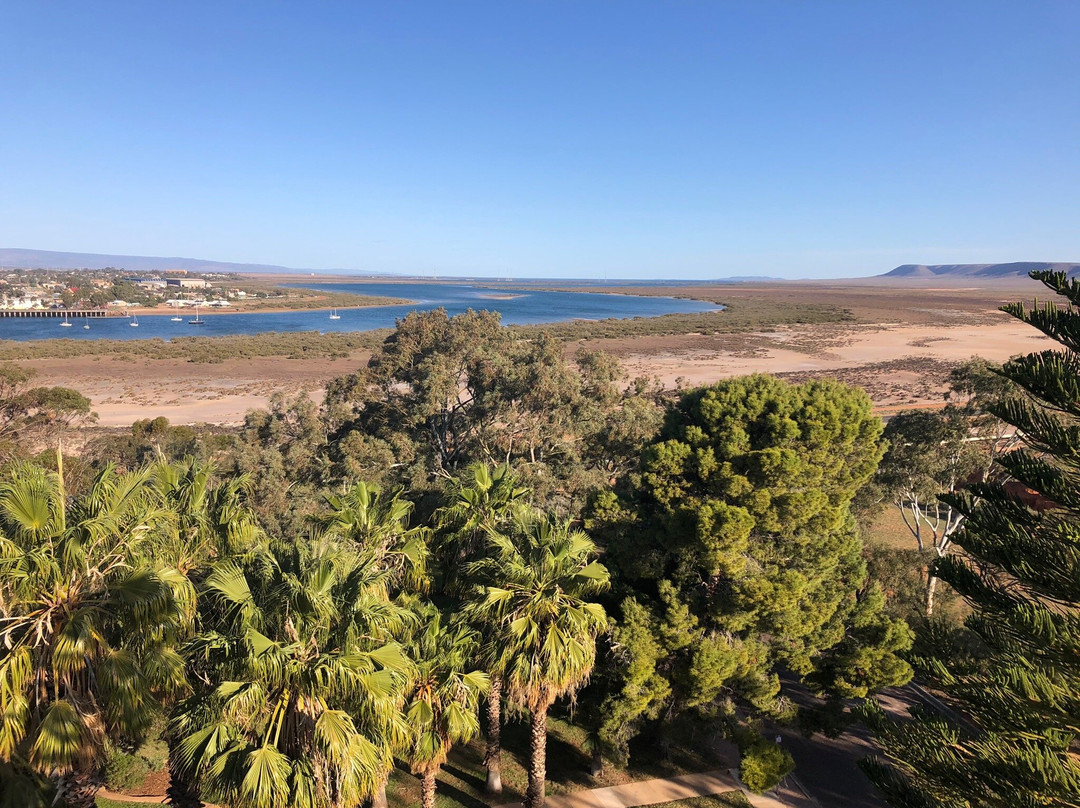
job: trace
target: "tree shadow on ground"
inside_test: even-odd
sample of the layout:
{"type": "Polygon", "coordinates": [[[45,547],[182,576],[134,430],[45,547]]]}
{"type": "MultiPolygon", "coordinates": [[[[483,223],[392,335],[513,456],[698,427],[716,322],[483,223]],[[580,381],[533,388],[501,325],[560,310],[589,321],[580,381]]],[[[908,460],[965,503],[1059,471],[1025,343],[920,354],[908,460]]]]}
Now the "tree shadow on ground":
{"type": "Polygon", "coordinates": [[[442,770],[465,783],[477,791],[482,792],[486,785],[486,780],[471,772],[447,762],[442,765],[442,770]]]}

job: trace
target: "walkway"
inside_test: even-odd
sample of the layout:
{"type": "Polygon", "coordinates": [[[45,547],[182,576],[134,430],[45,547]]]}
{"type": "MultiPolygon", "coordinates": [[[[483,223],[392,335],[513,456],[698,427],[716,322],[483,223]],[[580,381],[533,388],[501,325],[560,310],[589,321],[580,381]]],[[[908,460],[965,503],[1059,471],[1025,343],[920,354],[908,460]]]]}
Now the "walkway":
{"type": "MultiPolygon", "coordinates": [[[[634,808],[705,796],[741,791],[753,808],[819,808],[819,804],[793,783],[794,778],[789,778],[777,789],[765,795],[753,794],[741,786],[734,770],[717,770],[709,772],[648,780],[616,786],[575,792],[563,795],[546,797],[546,808],[634,808]]],[[[161,796],[132,796],[114,793],[102,788],[99,795],[116,801],[160,805],[168,798],[161,796]]],[[[522,808],[521,803],[510,803],[499,808],[522,808]]],[[[208,803],[206,808],[218,808],[208,803]]]]}
{"type": "MultiPolygon", "coordinates": [[[[114,801],[124,803],[130,803],[160,805],[165,804],[168,798],[165,796],[137,796],[118,793],[102,788],[98,793],[98,796],[114,801]]],[[[204,803],[204,808],[218,808],[218,806],[210,803],[204,803]]]]}
{"type": "MultiPolygon", "coordinates": [[[[718,770],[709,772],[648,780],[548,797],[545,802],[546,808],[632,808],[670,802],[703,796],[709,796],[741,790],[753,808],[817,808],[817,802],[793,786],[783,786],[770,794],[758,795],[746,791],[737,780],[734,770],[718,770]]],[[[499,808],[521,808],[521,803],[513,803],[499,808]]]]}

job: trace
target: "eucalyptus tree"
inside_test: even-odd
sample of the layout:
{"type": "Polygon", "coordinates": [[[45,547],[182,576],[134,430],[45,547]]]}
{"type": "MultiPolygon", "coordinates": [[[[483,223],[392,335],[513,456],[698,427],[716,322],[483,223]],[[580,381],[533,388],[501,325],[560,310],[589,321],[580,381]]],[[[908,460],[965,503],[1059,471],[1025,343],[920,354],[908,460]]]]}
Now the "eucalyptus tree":
{"type": "Polygon", "coordinates": [[[412,619],[408,611],[390,601],[391,576],[374,555],[325,537],[291,546],[281,546],[242,562],[228,558],[217,563],[202,585],[200,595],[202,631],[189,649],[211,690],[183,704],[173,728],[185,737],[181,744],[182,766],[199,780],[206,796],[234,808],[348,808],[377,795],[392,767],[394,751],[405,745],[408,733],[400,711],[413,669],[395,638],[412,619]]]}
{"type": "Polygon", "coordinates": [[[41,794],[26,778],[33,778],[38,786],[50,779],[58,784],[57,798],[72,808],[91,807],[101,786],[106,741],[136,741],[160,712],[162,702],[187,688],[183,661],[175,648],[190,618],[176,592],[182,589],[180,573],[148,561],[149,550],[175,531],[174,522],[150,487],[148,472],[119,474],[110,467],[101,472],[84,495],[70,502],[65,494],[62,457],[56,474],[28,464],[15,464],[0,482],[0,758],[10,776],[24,775],[4,785],[4,793],[41,794]]]}
{"type": "Polygon", "coordinates": [[[408,644],[407,649],[416,671],[413,685],[404,708],[404,718],[411,734],[406,755],[412,771],[421,776],[423,808],[435,808],[436,775],[455,743],[467,743],[479,730],[478,710],[480,698],[489,687],[488,675],[475,667],[481,640],[476,632],[464,625],[445,622],[437,610],[429,606],[422,614],[424,622],[408,644]]]}
{"type": "MultiPolygon", "coordinates": [[[[993,471],[995,458],[1018,446],[1019,436],[1016,430],[988,409],[994,399],[1007,393],[1010,383],[986,360],[973,359],[953,369],[946,406],[939,411],[916,410],[900,412],[889,421],[883,433],[889,445],[876,475],[877,482],[887,493],[898,510],[920,553],[930,553],[937,559],[952,553],[953,538],[962,525],[965,514],[948,503],[948,495],[974,482],[985,482],[993,471]]],[[[926,576],[925,614],[933,617],[938,578],[931,573],[926,576]]]]}
{"type": "Polygon", "coordinates": [[[464,613],[474,622],[489,626],[508,701],[530,713],[530,759],[525,808],[540,808],[545,800],[547,712],[558,698],[574,694],[588,679],[596,659],[596,637],[609,624],[603,607],[592,599],[608,588],[608,570],[596,560],[596,546],[584,532],[572,528],[571,523],[536,514],[532,519],[518,524],[511,536],[489,533],[493,551],[490,556],[467,564],[467,575],[479,583],[464,613]]]}
{"type": "Polygon", "coordinates": [[[70,388],[33,386],[34,371],[25,369],[13,363],[0,363],[0,457],[23,456],[36,445],[51,443],[62,432],[71,427],[94,420],[96,416],[92,413],[90,399],[70,388]]]}

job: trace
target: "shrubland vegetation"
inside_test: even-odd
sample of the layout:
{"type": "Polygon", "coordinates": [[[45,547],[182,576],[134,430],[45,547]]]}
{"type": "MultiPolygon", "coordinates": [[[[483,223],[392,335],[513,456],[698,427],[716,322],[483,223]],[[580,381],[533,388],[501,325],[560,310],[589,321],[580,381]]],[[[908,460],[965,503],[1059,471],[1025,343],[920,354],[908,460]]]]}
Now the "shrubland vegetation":
{"type": "Polygon", "coordinates": [[[180,359],[198,363],[216,363],[231,359],[245,359],[261,357],[280,357],[292,359],[345,357],[355,350],[377,347],[387,331],[339,333],[297,332],[270,332],[261,334],[212,337],[178,337],[167,341],[159,338],[128,340],[96,339],[92,340],[52,339],[23,342],[0,340],[0,361],[108,356],[124,359],[180,359]]]}
{"type": "MultiPolygon", "coordinates": [[[[888,760],[867,767],[899,805],[1067,805],[1079,782],[1070,747],[1075,721],[1073,515],[1072,419],[1080,417],[1072,353],[1015,360],[1003,373],[1028,396],[999,403],[1009,388],[984,364],[958,370],[948,408],[928,418],[905,415],[883,427],[864,392],[830,381],[791,384],[759,375],[671,395],[647,379],[627,380],[611,356],[582,349],[571,362],[558,338],[542,328],[506,329],[489,312],[409,314],[376,345],[366,365],[328,385],[324,401],[278,397],[236,431],[216,433],[153,420],[89,443],[77,458],[48,447],[82,410],[68,394],[26,395],[25,378],[9,389],[12,433],[38,436],[11,444],[0,480],[0,781],[5,804],[88,806],[107,775],[119,783],[166,749],[172,804],[264,808],[384,805],[406,769],[419,776],[422,805],[433,806],[456,746],[482,739],[489,794],[503,790],[505,739],[524,746],[524,763],[494,802],[544,803],[550,719],[576,737],[601,775],[605,766],[652,772],[657,755],[687,759],[719,735],[739,747],[743,780],[757,791],[774,787],[794,762],[763,730],[770,722],[838,733],[855,705],[880,735],[888,760]],[[914,670],[952,694],[965,711],[960,722],[927,714],[897,725],[873,708],[873,692],[909,681],[914,670]],[[912,530],[909,550],[874,545],[871,532],[884,507],[902,509],[912,530]],[[964,625],[958,609],[926,608],[935,588],[939,600],[964,597],[973,611],[964,625]],[[800,710],[784,690],[792,682],[810,688],[819,706],[800,710]],[[1005,481],[1017,479],[1040,496],[1021,500],[1005,481]],[[66,411],[25,405],[57,399],[66,411]]],[[[1051,334],[1070,333],[1054,311],[1017,312],[1051,334]]],[[[1080,301],[1080,287],[1047,275],[1054,287],[1080,301]]]]}
{"type": "MultiPolygon", "coordinates": [[[[92,340],[50,339],[25,342],[0,340],[0,360],[12,360],[108,356],[130,359],[182,359],[199,363],[213,363],[235,358],[282,357],[293,359],[344,357],[359,349],[375,349],[391,333],[388,329],[360,332],[294,332],[214,337],[179,337],[167,341],[160,339],[120,340],[96,339],[92,340]]],[[[843,322],[855,319],[849,312],[839,307],[813,304],[793,304],[780,301],[745,300],[722,311],[693,314],[672,314],[650,317],[569,322],[509,327],[509,332],[525,339],[532,339],[544,334],[561,341],[569,341],[615,337],[655,336],[692,333],[734,333],[767,329],[789,324],[843,322]]],[[[339,305],[357,305],[355,295],[347,295],[353,302],[339,305]]]]}

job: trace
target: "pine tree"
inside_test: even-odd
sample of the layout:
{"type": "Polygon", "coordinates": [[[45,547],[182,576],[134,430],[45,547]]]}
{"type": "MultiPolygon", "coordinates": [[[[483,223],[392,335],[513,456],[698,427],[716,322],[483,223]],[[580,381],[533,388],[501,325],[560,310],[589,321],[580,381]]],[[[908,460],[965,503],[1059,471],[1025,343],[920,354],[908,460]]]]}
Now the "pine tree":
{"type": "Polygon", "coordinates": [[[955,588],[974,608],[967,626],[980,642],[972,655],[941,654],[919,665],[949,696],[963,715],[950,717],[917,711],[911,721],[893,721],[872,705],[864,709],[888,760],[870,759],[864,767],[894,805],[959,807],[1080,806],[1080,765],[1076,753],[1080,716],[1080,285],[1060,272],[1038,271],[1031,275],[1068,301],[1064,304],[1007,305],[1002,309],[1062,344],[1062,349],[1029,354],[1006,363],[1001,374],[1017,387],[1017,393],[996,403],[994,412],[1024,435],[1023,448],[997,458],[998,475],[948,499],[966,518],[954,541],[963,552],[937,560],[936,573],[955,588]]]}

